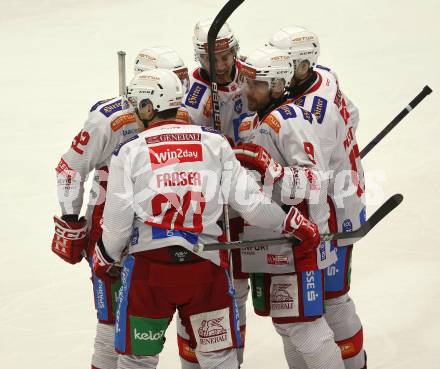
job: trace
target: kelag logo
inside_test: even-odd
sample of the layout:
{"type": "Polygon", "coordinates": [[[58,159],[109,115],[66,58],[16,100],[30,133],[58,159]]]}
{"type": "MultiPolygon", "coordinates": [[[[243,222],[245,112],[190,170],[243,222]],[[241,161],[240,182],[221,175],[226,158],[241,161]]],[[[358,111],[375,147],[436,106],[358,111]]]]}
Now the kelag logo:
{"type": "Polygon", "coordinates": [[[173,145],[163,145],[155,147],[149,147],[149,151],[150,159],[152,166],[153,170],[164,166],[178,163],[189,162],[195,162],[203,160],[202,152],[202,148],[200,144],[177,145],[173,145]]]}

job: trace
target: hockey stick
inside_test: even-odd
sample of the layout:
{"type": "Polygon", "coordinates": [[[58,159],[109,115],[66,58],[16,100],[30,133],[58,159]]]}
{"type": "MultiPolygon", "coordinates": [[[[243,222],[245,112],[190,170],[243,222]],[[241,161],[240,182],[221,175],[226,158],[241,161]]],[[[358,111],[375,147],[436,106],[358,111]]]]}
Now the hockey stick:
{"type": "Polygon", "coordinates": [[[118,62],[119,82],[119,96],[124,96],[126,93],[126,74],[125,61],[125,57],[126,53],[123,51],[119,51],[117,52],[118,58],[118,62]]]}
{"type": "MultiPolygon", "coordinates": [[[[402,194],[396,194],[392,196],[381,205],[372,216],[368,218],[364,224],[357,230],[350,232],[341,232],[330,234],[331,233],[321,234],[321,241],[329,241],[341,239],[350,239],[353,244],[358,241],[368,234],[371,229],[372,229],[384,218],[402,202],[403,198],[402,194]]],[[[204,245],[202,244],[195,245],[193,251],[195,252],[219,250],[225,250],[242,248],[247,247],[259,247],[271,245],[278,245],[282,242],[291,241],[296,241],[296,237],[291,237],[275,238],[263,240],[237,241],[225,243],[213,243],[204,245]]]]}
{"type": "Polygon", "coordinates": [[[400,112],[381,132],[361,150],[360,154],[360,158],[362,158],[384,138],[403,118],[413,109],[428,95],[433,91],[427,84],[420,93],[400,112]]]}
{"type": "MultiPolygon", "coordinates": [[[[245,1],[243,0],[229,0],[223,7],[217,15],[212,23],[208,32],[207,42],[208,44],[208,54],[210,75],[212,103],[212,109],[214,124],[214,128],[220,131],[221,127],[220,114],[218,89],[216,73],[215,50],[217,36],[223,26],[232,13],[245,1]]],[[[228,206],[226,203],[223,207],[223,230],[228,243],[230,240],[230,234],[229,215],[228,206]]]]}

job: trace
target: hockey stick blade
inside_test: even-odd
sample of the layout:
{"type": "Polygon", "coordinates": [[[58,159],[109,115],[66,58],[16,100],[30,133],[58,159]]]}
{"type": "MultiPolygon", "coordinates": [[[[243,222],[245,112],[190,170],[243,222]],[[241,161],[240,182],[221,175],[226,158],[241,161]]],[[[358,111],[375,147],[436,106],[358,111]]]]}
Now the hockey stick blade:
{"type": "MultiPolygon", "coordinates": [[[[330,234],[321,234],[321,240],[328,241],[342,239],[350,239],[351,243],[355,243],[365,236],[384,218],[403,201],[403,196],[400,194],[395,194],[385,201],[367,221],[357,230],[350,232],[342,232],[330,234]]],[[[258,247],[274,245],[279,245],[288,241],[298,241],[294,236],[289,238],[276,238],[261,240],[239,241],[235,241],[227,243],[213,243],[204,245],[200,244],[194,246],[193,251],[195,252],[221,250],[227,250],[248,247],[258,247]]]]}
{"type": "Polygon", "coordinates": [[[427,84],[423,89],[403,110],[373,139],[361,150],[360,155],[361,159],[379,143],[396,125],[400,123],[405,116],[412,110],[427,96],[433,91],[427,84]]]}

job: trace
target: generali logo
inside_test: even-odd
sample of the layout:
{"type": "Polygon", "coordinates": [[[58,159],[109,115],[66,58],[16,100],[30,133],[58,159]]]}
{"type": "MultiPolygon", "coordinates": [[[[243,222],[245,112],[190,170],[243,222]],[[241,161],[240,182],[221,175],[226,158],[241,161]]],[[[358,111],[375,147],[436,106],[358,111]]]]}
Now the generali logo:
{"type": "Polygon", "coordinates": [[[201,344],[210,344],[227,341],[227,330],[220,324],[224,317],[216,318],[207,320],[203,320],[200,327],[199,326],[198,332],[200,339],[201,344]]]}
{"type": "Polygon", "coordinates": [[[149,151],[150,159],[152,166],[153,170],[161,167],[178,163],[203,161],[202,148],[200,144],[195,144],[175,145],[169,144],[171,145],[162,145],[155,147],[149,147],[149,151]]]}

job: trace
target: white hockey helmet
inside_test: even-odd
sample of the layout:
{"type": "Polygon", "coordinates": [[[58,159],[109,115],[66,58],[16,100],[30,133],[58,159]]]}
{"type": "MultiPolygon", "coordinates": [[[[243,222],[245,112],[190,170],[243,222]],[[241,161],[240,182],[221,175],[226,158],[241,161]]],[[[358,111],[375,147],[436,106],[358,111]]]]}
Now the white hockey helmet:
{"type": "Polygon", "coordinates": [[[183,61],[174,49],[164,46],[156,46],[148,48],[142,49],[136,57],[134,65],[134,75],[152,69],[160,68],[172,70],[179,78],[186,89],[189,87],[189,79],[188,70],[183,61]]]}
{"type": "Polygon", "coordinates": [[[309,61],[311,68],[316,65],[320,52],[320,47],[318,38],[315,34],[304,28],[295,26],[284,27],[272,35],[267,45],[288,51],[295,63],[295,68],[301,61],[305,60],[309,61]]]}
{"type": "MultiPolygon", "coordinates": [[[[200,55],[207,54],[208,52],[208,46],[207,42],[209,29],[214,19],[202,19],[195,25],[193,39],[193,43],[195,55],[195,60],[200,63],[200,55]]],[[[215,52],[222,52],[228,50],[233,50],[235,57],[238,53],[239,47],[238,41],[228,24],[225,22],[218,34],[215,43],[215,52]]]]}
{"type": "Polygon", "coordinates": [[[170,70],[158,68],[144,71],[133,77],[127,89],[127,97],[129,101],[134,107],[138,109],[143,107],[143,103],[147,100],[151,102],[155,110],[159,112],[170,109],[176,109],[181,105],[184,92],[182,84],[180,80],[175,73],[170,70]]]}
{"type": "Polygon", "coordinates": [[[254,80],[268,82],[269,88],[273,88],[276,81],[282,79],[286,88],[289,86],[294,74],[293,62],[292,59],[287,51],[278,49],[277,48],[265,46],[257,49],[250,53],[242,63],[241,74],[245,77],[254,80]]]}

